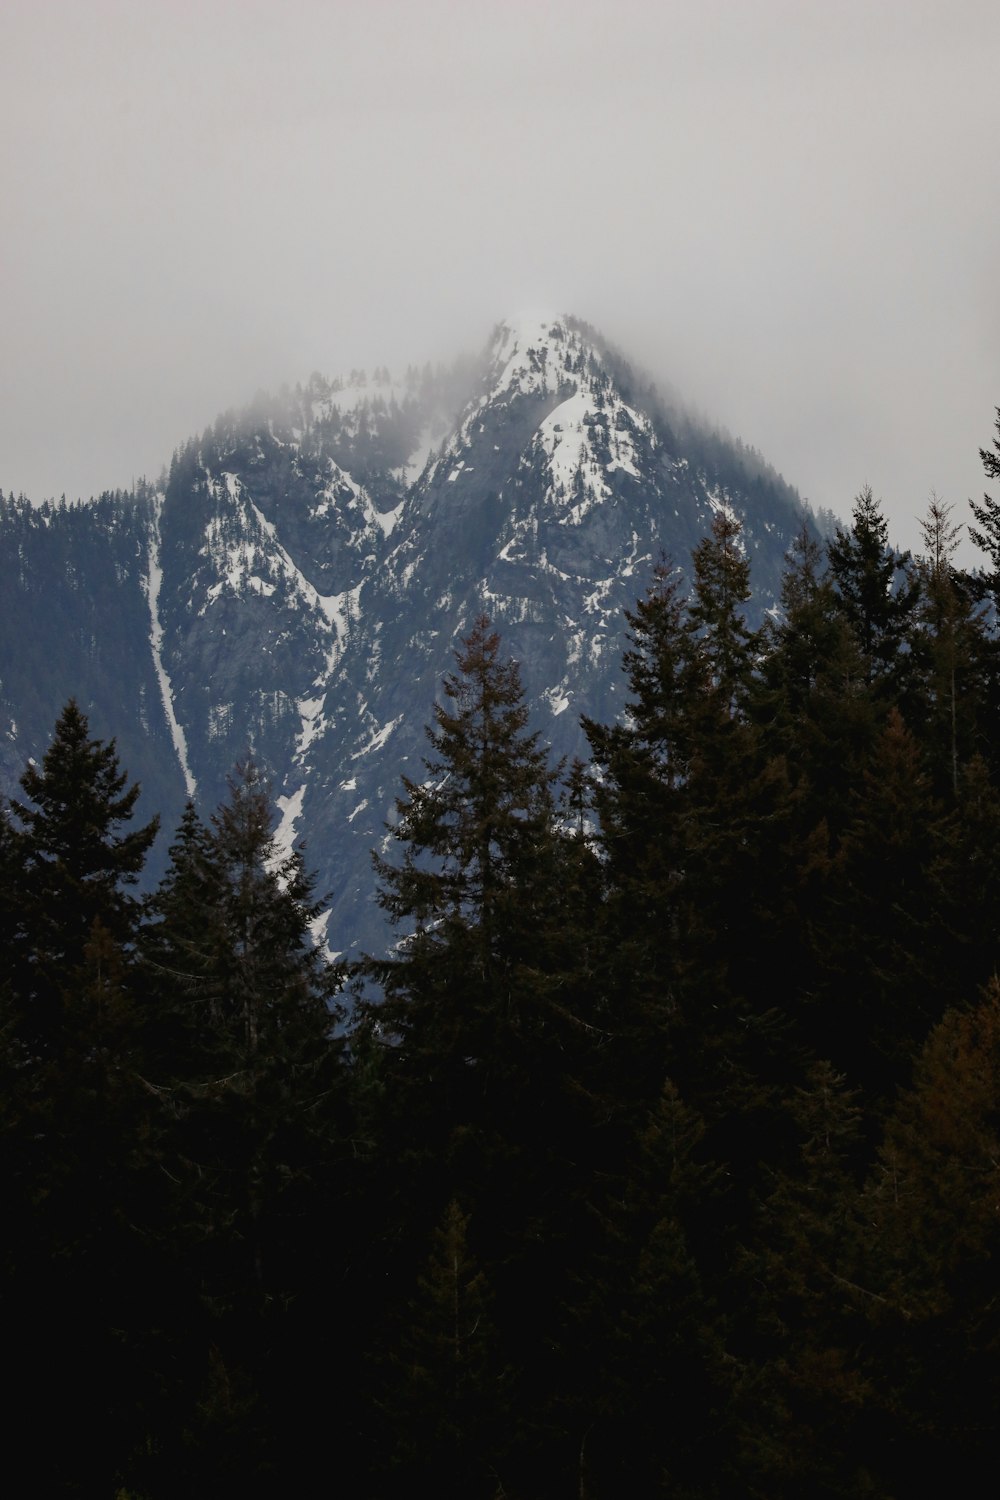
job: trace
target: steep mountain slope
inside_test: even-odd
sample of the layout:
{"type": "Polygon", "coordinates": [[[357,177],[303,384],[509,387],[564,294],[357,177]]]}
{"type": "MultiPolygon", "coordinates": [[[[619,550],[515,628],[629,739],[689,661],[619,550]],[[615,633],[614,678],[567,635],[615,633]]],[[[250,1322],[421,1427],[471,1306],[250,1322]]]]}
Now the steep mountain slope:
{"type": "Polygon", "coordinates": [[[0,500],[0,794],[18,795],[18,780],[30,755],[39,759],[48,745],[60,707],[73,695],[87,710],[94,733],[106,739],[118,735],[130,772],[144,788],[141,811],[147,819],[158,809],[169,826],[183,807],[183,789],[150,643],[149,556],[155,529],[155,501],[150,491],[106,494],[86,506],[30,506],[26,501],[0,500]]]}
{"type": "Polygon", "coordinates": [[[805,515],[796,495],[752,454],[671,414],[588,326],[567,318],[532,318],[499,326],[478,370],[410,372],[398,385],[383,371],[332,384],[315,375],[305,388],[220,421],[176,455],[162,490],[44,514],[5,502],[3,583],[15,582],[4,620],[0,713],[7,716],[2,766],[8,787],[27,754],[40,754],[61,703],[72,691],[92,714],[95,733],[118,735],[123,758],[172,826],[187,790],[210,812],[234,763],[251,752],[270,775],[286,842],[307,835],[309,859],[331,901],[326,935],[334,948],[384,946],[388,936],[374,902],[369,850],[382,841],[403,769],[419,777],[426,721],[456,640],[482,609],[491,615],[522,670],[535,724],[560,755],[580,750],[579,713],[612,718],[619,710],[623,612],[643,590],[662,551],[684,564],[719,506],[739,514],[753,562],[758,615],[774,601],[785,550],[805,515]],[[30,669],[18,664],[17,621],[29,619],[40,646],[30,669]]]}

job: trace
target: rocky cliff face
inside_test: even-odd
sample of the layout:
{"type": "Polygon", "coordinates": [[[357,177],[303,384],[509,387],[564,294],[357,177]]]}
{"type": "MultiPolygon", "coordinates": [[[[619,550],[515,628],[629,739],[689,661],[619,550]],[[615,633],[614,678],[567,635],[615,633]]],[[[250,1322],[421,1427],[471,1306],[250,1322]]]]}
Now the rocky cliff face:
{"type": "Polygon", "coordinates": [[[560,756],[582,749],[579,714],[610,720],[622,707],[623,612],[643,592],[662,553],[683,565],[720,506],[739,515],[753,566],[757,617],[775,601],[785,550],[806,516],[796,496],[753,452],[696,428],[669,410],[590,329],[570,318],[532,318],[499,326],[479,368],[322,380],[219,422],[176,455],[165,485],[65,509],[4,502],[0,519],[0,773],[9,794],[28,756],[43,753],[57,713],[70,694],[90,713],[94,733],[117,736],[123,762],[144,784],[143,810],[160,810],[172,830],[187,793],[210,813],[235,762],[251,753],[270,775],[284,842],[305,838],[320,892],[330,892],[326,935],[333,949],[384,947],[389,937],[375,903],[369,851],[382,843],[403,770],[419,779],[425,725],[455,643],[481,611],[490,615],[519,661],[535,724],[560,756]]]}

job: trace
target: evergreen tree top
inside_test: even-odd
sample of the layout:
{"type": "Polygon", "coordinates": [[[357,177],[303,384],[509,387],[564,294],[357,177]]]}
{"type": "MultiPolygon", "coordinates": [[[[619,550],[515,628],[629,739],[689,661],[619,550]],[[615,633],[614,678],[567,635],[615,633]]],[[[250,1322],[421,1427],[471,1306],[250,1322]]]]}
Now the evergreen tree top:
{"type": "Polygon", "coordinates": [[[129,786],[127,772],[120,770],[115,740],[106,743],[90,737],[88,720],[72,698],[61,714],[40,768],[29,763],[20,783],[32,806],[15,800],[12,805],[26,831],[33,863],[61,863],[71,877],[82,880],[104,878],[133,885],[158,829],[158,817],[140,829],[119,835],[116,827],[131,820],[140,789],[138,782],[129,786]]]}

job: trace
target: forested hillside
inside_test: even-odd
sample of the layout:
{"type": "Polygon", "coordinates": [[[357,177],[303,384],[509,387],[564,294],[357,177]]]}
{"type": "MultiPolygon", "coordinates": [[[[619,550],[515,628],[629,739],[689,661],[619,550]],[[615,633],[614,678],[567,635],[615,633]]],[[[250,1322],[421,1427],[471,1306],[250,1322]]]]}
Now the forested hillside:
{"type": "MultiPolygon", "coordinates": [[[[376,956],[335,966],[311,934],[320,905],[302,849],[277,845],[266,783],[252,760],[237,767],[214,817],[186,810],[157,890],[139,900],[136,883],[156,828],[133,825],[137,790],[72,700],[0,823],[2,937],[0,1143],[7,1211],[2,1288],[12,1396],[8,1457],[41,1493],[153,1498],[329,1492],[387,1500],[422,1494],[477,1500],[906,1496],[926,1490],[978,1491],[993,1452],[1000,1377],[995,1259],[1000,1249],[1000,635],[1000,503],[973,507],[985,571],[959,569],[952,512],[932,502],[918,560],[894,553],[877,502],[867,490],[825,550],[804,530],[788,556],[779,610],[750,628],[751,566],[735,513],[721,504],[683,570],[664,557],[628,615],[621,718],[584,720],[588,759],[561,765],[530,723],[520,671],[485,612],[471,624],[428,717],[425,762],[402,779],[391,834],[374,855],[389,940],[376,956]],[[65,1439],[37,1445],[41,1422],[65,1439]]],[[[1000,478],[1000,440],[982,454],[988,476],[1000,478]]]]}

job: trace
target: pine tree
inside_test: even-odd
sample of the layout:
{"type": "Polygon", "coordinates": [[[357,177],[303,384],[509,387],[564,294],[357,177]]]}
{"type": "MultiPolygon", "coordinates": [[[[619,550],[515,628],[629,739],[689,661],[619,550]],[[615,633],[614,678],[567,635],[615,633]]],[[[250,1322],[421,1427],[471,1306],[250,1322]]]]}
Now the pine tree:
{"type": "Polygon", "coordinates": [[[324,904],[316,899],[301,847],[282,854],[273,837],[274,814],[265,778],[253,761],[247,761],[229,778],[229,795],[211,819],[210,853],[218,863],[222,881],[221,901],[230,945],[226,1004],[236,1055],[251,1063],[306,1038],[310,1047],[328,1038],[335,1018],[330,1009],[342,979],[339,970],[328,962],[313,939],[309,928],[324,904]]]}
{"type": "MultiPolygon", "coordinates": [[[[850,532],[839,527],[827,550],[830,572],[841,611],[853,630],[865,667],[866,679],[870,685],[894,672],[898,680],[900,673],[899,653],[909,619],[919,599],[919,584],[909,571],[909,555],[898,556],[889,545],[887,524],[869,485],[856,498],[850,532]],[[896,574],[903,574],[901,586],[895,586],[896,574]]],[[[898,695],[900,685],[897,679],[893,684],[898,695]]]]}
{"type": "Polygon", "coordinates": [[[161,1216],[163,1179],[155,1172],[158,1105],[145,1086],[135,1002],[134,946],[137,906],[131,890],[156,831],[156,821],[131,833],[119,830],[131,817],[139,791],[119,768],[115,747],[91,738],[86,718],[72,702],[64,709],[41,767],[29,766],[21,781],[27,800],[13,804],[16,821],[3,819],[2,838],[6,973],[0,1144],[8,1216],[4,1250],[4,1322],[8,1351],[21,1372],[11,1432],[37,1432],[43,1399],[74,1410],[79,1438],[70,1454],[57,1446],[31,1456],[30,1471],[41,1488],[112,1489],[119,1462],[142,1432],[141,1409],[155,1383],[157,1325],[162,1325],[154,1230],[161,1216]]]}
{"type": "Polygon", "coordinates": [[[678,1011],[673,1050],[665,1071],[705,1123],[711,1155],[731,1164],[741,1191],[749,1192],[754,1175],[776,1145],[772,1131],[781,1129],[777,1098],[797,1070],[791,1005],[783,1005],[782,983],[774,978],[773,952],[784,943],[790,903],[785,888],[795,867],[795,810],[785,757],[772,755],[750,712],[765,637],[747,626],[743,611],[750,594],[750,566],[742,545],[738,520],[723,511],[693,553],[694,587],[686,624],[692,668],[684,687],[690,755],[682,802],[683,849],[676,991],[678,1011]]]}
{"type": "Polygon", "coordinates": [[[763,733],[768,755],[784,757],[792,781],[800,795],[800,816],[804,833],[824,822],[835,843],[840,835],[848,790],[868,757],[875,733],[875,720],[865,682],[865,668],[851,630],[838,605],[832,580],[823,574],[822,549],[804,528],[797,536],[788,555],[782,585],[780,617],[770,623],[757,677],[752,686],[750,714],[763,733]]]}
{"type": "Polygon", "coordinates": [[[224,1000],[230,969],[223,873],[210,832],[189,801],[169,852],[170,863],[158,888],[145,903],[139,950],[144,975],[145,1045],[154,1075],[163,1082],[208,1078],[225,1072],[231,1059],[224,1000]]]}
{"type": "Polygon", "coordinates": [[[829,884],[829,905],[817,941],[824,970],[823,993],[816,1018],[818,1050],[865,1091],[866,1102],[886,1101],[906,1078],[930,1026],[940,1019],[942,1004],[940,936],[930,872],[939,846],[942,810],[921,763],[920,747],[896,709],[891,710],[871,763],[851,797],[851,815],[829,884]]]}
{"type": "MultiPolygon", "coordinates": [[[[984,673],[980,683],[977,707],[979,736],[977,751],[987,760],[995,780],[1000,769],[1000,642],[995,626],[1000,609],[1000,500],[984,492],[982,502],[969,501],[977,526],[969,525],[969,539],[987,555],[987,566],[984,571],[961,575],[961,589],[976,598],[988,597],[992,607],[993,625],[984,644],[984,673]]],[[[991,448],[981,448],[979,453],[987,478],[1000,479],[1000,407],[997,407],[996,426],[997,435],[991,448]]]]}
{"type": "Polygon", "coordinates": [[[377,856],[374,861],[382,883],[379,900],[393,922],[412,924],[392,959],[369,965],[386,995],[377,1010],[377,1028],[398,1046],[395,1069],[402,1080],[432,1077],[447,1129],[480,1120],[503,1105],[504,1089],[516,1088],[521,1067],[531,1070],[532,1046],[547,1018],[537,1002],[546,959],[536,939],[555,871],[554,772],[537,734],[529,731],[518,666],[500,657],[500,638],[482,616],[456,654],[458,669],[444,680],[444,703],[435,705],[424,783],[404,777],[393,836],[405,851],[399,866],[377,856]]]}
{"type": "Polygon", "coordinates": [[[966,765],[979,738],[989,649],[980,608],[967,581],[952,563],[961,528],[950,520],[951,509],[933,497],[921,525],[926,553],[918,560],[921,599],[909,637],[922,709],[919,720],[936,789],[957,798],[962,768],[966,765]]]}
{"type": "Polygon", "coordinates": [[[419,1492],[493,1499],[497,1490],[497,1466],[505,1440],[503,1374],[497,1363],[497,1337],[492,1318],[492,1292],[470,1245],[469,1218],[452,1198],[431,1237],[430,1252],[421,1271],[391,1363],[386,1416],[392,1444],[390,1463],[400,1493],[419,1492]]]}
{"type": "Polygon", "coordinates": [[[512,1472],[542,1483],[573,1461],[574,1440],[565,1426],[564,1393],[580,1365],[566,1300],[592,1253],[587,1194],[592,1190],[593,1104],[583,1082],[600,1033],[574,1007],[582,993],[577,956],[567,953],[567,932],[581,931],[570,912],[572,890],[589,891],[588,852],[558,824],[554,771],[528,720],[517,665],[501,657],[499,636],[481,616],[456,655],[458,669],[444,680],[444,702],[435,707],[424,783],[406,777],[393,833],[405,852],[399,865],[377,858],[384,907],[405,932],[392,958],[367,963],[367,975],[381,982],[385,998],[365,1006],[359,1039],[366,1054],[379,1045],[384,1091],[377,1153],[386,1205],[387,1291],[397,1298],[386,1333],[405,1319],[415,1270],[395,1226],[408,1224],[407,1244],[429,1232],[451,1198],[459,1199],[476,1229],[482,1267],[495,1295],[499,1363],[518,1372],[516,1409],[510,1416],[512,1472]]]}
{"type": "Polygon", "coordinates": [[[760,638],[746,624],[744,609],[751,596],[750,567],[741,541],[742,525],[729,511],[718,511],[713,518],[711,533],[698,544],[692,554],[694,589],[689,611],[689,628],[697,640],[697,658],[705,677],[706,701],[724,716],[732,717],[742,708],[755,665],[760,638]]]}
{"type": "MultiPolygon", "coordinates": [[[[189,806],[172,847],[170,868],[147,907],[139,954],[146,982],[144,1024],[150,1081],[171,1115],[163,1169],[174,1190],[173,1274],[195,1294],[181,1312],[175,1363],[182,1386],[171,1407],[161,1402],[154,1437],[175,1491],[208,1488],[277,1463],[286,1474],[304,1467],[317,1439],[305,1418],[331,1390],[305,1355],[319,1325],[333,1317],[331,1278],[352,1240],[337,1209],[351,1194],[344,1175],[351,1133],[336,998],[342,977],[313,940],[310,925],[319,912],[301,850],[279,851],[273,836],[274,816],[263,775],[249,762],[231,776],[229,796],[205,827],[189,806]]],[[[331,1357],[327,1379],[339,1379],[342,1367],[331,1357]]],[[[146,1482],[141,1464],[135,1469],[137,1486],[146,1482]]],[[[352,1315],[342,1317],[342,1333],[353,1325],[352,1315]]]]}
{"type": "Polygon", "coordinates": [[[687,788],[695,748],[688,705],[695,673],[691,658],[687,605],[677,572],[664,560],[659,564],[646,594],[625,617],[631,631],[622,663],[630,691],[625,721],[607,726],[583,719],[594,765],[594,793],[607,894],[599,933],[603,955],[600,983],[604,993],[604,1024],[611,1038],[602,1059],[605,1090],[609,1090],[609,1108],[627,1113],[635,1129],[656,1100],[667,1066],[667,1036],[675,1008],[685,856],[687,788]]]}
{"type": "MultiPolygon", "coordinates": [[[[981,504],[970,499],[969,503],[977,526],[969,528],[970,539],[988,556],[993,568],[987,575],[987,585],[995,600],[1000,599],[1000,502],[986,493],[981,504]]],[[[982,448],[978,452],[988,479],[1000,479],[1000,407],[996,407],[996,426],[998,437],[993,440],[992,449],[982,448]]]]}
{"type": "Polygon", "coordinates": [[[139,906],[131,891],[157,830],[157,820],[133,832],[118,832],[131,817],[140,790],[119,767],[114,744],[91,739],[86,718],[72,701],[61,715],[40,769],[30,764],[20,783],[31,801],[13,803],[14,820],[4,815],[0,824],[0,907],[4,925],[7,1058],[17,1073],[19,1095],[47,1100],[46,1107],[59,1108],[59,1095],[81,1058],[106,1070],[118,1067],[118,1048],[131,1048],[131,1022],[125,1020],[132,988],[131,975],[139,906]],[[95,962],[105,976],[113,970],[123,1001],[110,1008],[97,1000],[106,992],[94,975],[95,962]]]}
{"type": "Polygon", "coordinates": [[[72,700],[62,712],[40,769],[29,764],[20,782],[28,801],[11,803],[19,825],[15,838],[22,864],[16,899],[15,948],[25,1044],[39,1057],[57,1050],[67,994],[83,963],[85,950],[97,923],[124,950],[134,941],[139,906],[131,892],[158,829],[158,819],[133,831],[119,831],[132,817],[140,790],[119,767],[115,745],[90,738],[87,718],[72,700]]]}
{"type": "Polygon", "coordinates": [[[631,692],[626,723],[608,728],[586,724],[598,768],[596,795],[608,883],[605,932],[608,979],[608,1029],[628,1063],[616,1076],[614,1108],[642,1119],[669,1075],[688,1104],[702,1113],[707,1128],[728,1134],[728,1146],[713,1138],[712,1151],[722,1157],[749,1137],[736,1123],[742,1109],[768,1110],[777,1075],[788,1067],[782,1019],[776,1010],[773,953],[786,914],[775,888],[787,867],[787,832],[791,825],[787,771],[779,758],[767,756],[748,710],[761,640],[746,624],[742,612],[749,593],[749,566],[739,543],[739,523],[722,513],[694,554],[695,592],[687,602],[665,568],[630,621],[634,629],[625,661],[631,692]]]}
{"type": "Polygon", "coordinates": [[[608,1368],[605,1403],[590,1437],[591,1463],[602,1481],[598,1493],[694,1496],[714,1493],[732,1458],[732,1428],[726,1414],[732,1405],[734,1367],[725,1350],[725,1314],[718,1298],[718,1229],[726,1187],[726,1172],[704,1155],[704,1124],[667,1079],[638,1139],[620,1203],[612,1206],[626,1268],[609,1286],[612,1314],[602,1332],[608,1368]]]}
{"type": "MultiPolygon", "coordinates": [[[[230,794],[205,829],[189,808],[172,849],[172,864],[149,906],[140,952],[160,1005],[148,1021],[163,1050],[164,1074],[156,1082],[171,1089],[185,1127],[189,1155],[203,1181],[229,1184],[236,1194],[213,1210],[211,1195],[205,1200],[206,1212],[222,1216],[211,1232],[234,1227],[247,1255],[247,1283],[263,1296],[277,1267],[265,1267],[265,1220],[288,1194],[294,1203],[297,1184],[326,1150],[331,1101],[336,1098],[342,1048],[334,1037],[341,974],[314,942],[309,927],[319,910],[301,850],[280,853],[272,835],[274,816],[263,776],[251,761],[230,777],[230,794]]],[[[273,1253],[280,1259],[284,1252],[277,1241],[273,1253]]]]}

